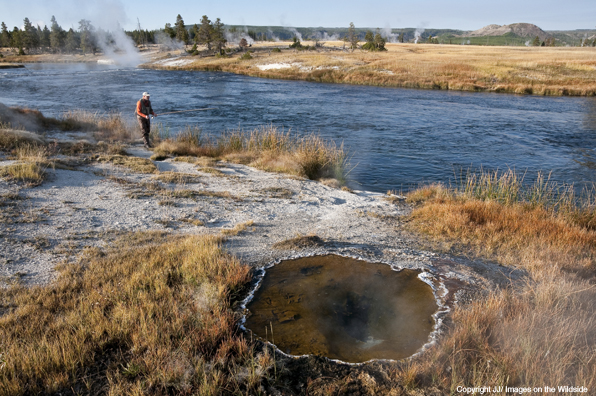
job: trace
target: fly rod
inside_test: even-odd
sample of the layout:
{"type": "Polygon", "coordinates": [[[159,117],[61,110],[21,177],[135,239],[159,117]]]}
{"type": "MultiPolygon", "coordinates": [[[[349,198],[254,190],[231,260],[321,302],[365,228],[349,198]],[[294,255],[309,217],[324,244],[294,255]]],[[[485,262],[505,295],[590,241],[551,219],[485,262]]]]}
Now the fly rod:
{"type": "Polygon", "coordinates": [[[202,111],[215,109],[217,108],[202,108],[200,109],[195,109],[187,110],[175,111],[163,113],[162,113],[157,114],[161,116],[164,115],[178,113],[187,112],[198,111],[202,111]]]}

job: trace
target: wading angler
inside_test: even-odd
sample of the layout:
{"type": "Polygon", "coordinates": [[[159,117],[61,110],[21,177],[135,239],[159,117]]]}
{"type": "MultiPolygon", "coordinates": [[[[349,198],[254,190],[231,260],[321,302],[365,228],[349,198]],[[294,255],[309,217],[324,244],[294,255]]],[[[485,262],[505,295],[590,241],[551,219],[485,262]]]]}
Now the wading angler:
{"type": "Polygon", "coordinates": [[[140,126],[143,139],[145,147],[150,148],[152,147],[151,143],[149,139],[150,129],[150,115],[157,116],[153,111],[150,100],[150,95],[148,92],[144,92],[142,97],[137,103],[136,114],[138,122],[140,126]]]}

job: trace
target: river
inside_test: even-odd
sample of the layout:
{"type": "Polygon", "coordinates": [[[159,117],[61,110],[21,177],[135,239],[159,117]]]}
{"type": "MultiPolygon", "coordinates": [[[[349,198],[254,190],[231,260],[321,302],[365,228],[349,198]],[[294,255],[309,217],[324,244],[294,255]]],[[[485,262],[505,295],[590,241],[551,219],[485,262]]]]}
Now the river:
{"type": "Polygon", "coordinates": [[[171,114],[156,119],[174,134],[188,125],[197,125],[207,134],[218,134],[225,130],[238,129],[250,130],[261,125],[273,125],[296,134],[316,133],[343,146],[349,151],[353,168],[349,175],[352,188],[381,192],[391,190],[406,191],[421,184],[434,182],[453,183],[454,175],[469,169],[504,170],[511,168],[526,174],[526,181],[531,182],[540,171],[552,174],[551,180],[562,183],[573,183],[577,188],[596,181],[596,98],[586,98],[522,96],[502,94],[400,89],[263,79],[218,72],[166,71],[137,69],[95,64],[28,64],[25,69],[0,70],[0,104],[40,109],[47,116],[57,116],[66,110],[79,109],[101,112],[119,112],[132,121],[136,102],[144,91],[150,91],[153,106],[156,113],[205,107],[216,108],[208,111],[171,114]]]}

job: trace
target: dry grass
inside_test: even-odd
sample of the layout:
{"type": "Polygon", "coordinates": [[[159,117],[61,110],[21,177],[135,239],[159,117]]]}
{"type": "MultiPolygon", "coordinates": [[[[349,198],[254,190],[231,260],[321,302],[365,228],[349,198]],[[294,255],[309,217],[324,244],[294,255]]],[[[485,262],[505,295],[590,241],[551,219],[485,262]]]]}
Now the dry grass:
{"type": "MultiPolygon", "coordinates": [[[[217,142],[202,138],[199,129],[188,129],[180,135],[174,138],[165,139],[155,148],[155,152],[167,155],[194,156],[220,158],[230,162],[246,164],[268,171],[288,173],[305,177],[316,180],[324,178],[333,178],[344,184],[346,179],[347,156],[342,146],[338,147],[331,142],[327,142],[315,135],[310,135],[303,137],[294,136],[273,126],[259,127],[251,132],[237,131],[231,131],[223,134],[217,142]]],[[[208,167],[204,167],[200,170],[205,172],[208,167]]]]}
{"type": "Polygon", "coordinates": [[[0,395],[73,393],[98,394],[253,394],[258,391],[262,380],[268,376],[274,360],[262,354],[256,355],[251,346],[236,330],[237,318],[229,308],[230,299],[248,279],[248,268],[221,250],[219,238],[211,236],[169,237],[161,233],[144,233],[124,237],[114,243],[113,249],[105,254],[97,250],[89,250],[83,264],[61,266],[59,279],[52,285],[32,288],[16,287],[0,290],[3,314],[0,318],[0,395]]]}
{"type": "Polygon", "coordinates": [[[0,167],[0,177],[27,183],[34,185],[40,184],[46,178],[46,168],[55,166],[53,162],[49,160],[49,152],[46,147],[25,143],[16,147],[13,151],[17,160],[16,163],[0,167]]]}
{"type": "Polygon", "coordinates": [[[5,150],[11,150],[23,145],[34,145],[42,145],[46,143],[43,140],[39,135],[35,133],[22,130],[6,129],[0,128],[0,149],[5,150]]]}
{"type": "Polygon", "coordinates": [[[162,172],[152,177],[155,179],[162,182],[167,183],[178,184],[182,184],[201,183],[201,177],[195,174],[184,173],[178,172],[162,172]]]}
{"type": "Polygon", "coordinates": [[[64,113],[60,119],[60,129],[70,131],[74,130],[85,131],[93,131],[95,136],[98,140],[107,141],[132,142],[136,140],[140,135],[135,125],[127,124],[120,113],[103,114],[90,112],[83,110],[73,110],[64,113]]]}
{"type": "Polygon", "coordinates": [[[0,166],[0,177],[10,180],[14,180],[28,183],[37,184],[41,183],[45,178],[46,172],[42,167],[34,163],[17,163],[15,164],[0,166]]]}
{"type": "Polygon", "coordinates": [[[227,236],[235,236],[245,231],[250,227],[254,225],[254,221],[250,220],[249,221],[235,225],[233,228],[225,229],[221,229],[221,234],[227,236]]]}
{"type": "Polygon", "coordinates": [[[120,155],[100,155],[95,159],[99,162],[108,162],[117,165],[125,167],[137,173],[142,173],[147,174],[156,173],[158,170],[154,163],[150,160],[145,158],[124,156],[120,155]]]}
{"type": "Polygon", "coordinates": [[[131,142],[140,137],[137,126],[126,122],[120,113],[101,114],[82,110],[72,110],[64,113],[58,118],[46,117],[39,111],[34,109],[13,107],[6,109],[6,116],[10,122],[6,122],[0,117],[0,148],[12,145],[18,144],[18,140],[40,140],[40,138],[33,136],[29,133],[15,133],[16,130],[26,129],[30,131],[37,131],[56,130],[69,131],[92,132],[98,141],[108,141],[131,142]]]}
{"type": "MultiPolygon", "coordinates": [[[[295,52],[287,49],[280,53],[255,52],[251,60],[238,60],[238,58],[196,58],[194,62],[177,69],[204,70],[218,70],[260,77],[394,87],[472,91],[506,92],[522,94],[596,96],[596,52],[594,48],[554,47],[514,47],[442,45],[387,44],[388,52],[344,51],[311,51],[295,52]],[[257,65],[284,63],[293,67],[281,69],[260,70],[257,65]]],[[[275,43],[282,47],[287,47],[287,43],[275,43]]],[[[145,67],[161,68],[159,65],[145,67]]]]}
{"type": "Polygon", "coordinates": [[[559,187],[540,179],[533,186],[524,187],[519,177],[513,173],[485,174],[467,177],[459,190],[452,190],[439,186],[430,186],[411,193],[408,200],[418,203],[411,216],[413,228],[434,240],[455,247],[457,251],[495,260],[505,265],[518,267],[528,272],[526,280],[505,288],[489,290],[469,303],[454,308],[449,329],[439,343],[415,363],[418,386],[436,386],[452,394],[458,386],[522,386],[535,387],[567,385],[586,386],[589,390],[596,388],[596,284],[596,232],[591,222],[577,221],[577,218],[594,218],[594,205],[590,197],[577,198],[567,186],[559,187]]]}

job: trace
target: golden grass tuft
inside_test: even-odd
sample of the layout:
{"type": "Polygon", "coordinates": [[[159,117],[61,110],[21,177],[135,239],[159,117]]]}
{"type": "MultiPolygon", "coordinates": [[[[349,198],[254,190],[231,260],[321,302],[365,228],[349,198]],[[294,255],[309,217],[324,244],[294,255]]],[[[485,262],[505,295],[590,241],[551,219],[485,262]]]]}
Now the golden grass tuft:
{"type": "Polygon", "coordinates": [[[13,151],[17,159],[16,163],[0,167],[0,176],[12,180],[29,183],[35,185],[40,184],[46,178],[46,168],[55,166],[54,162],[48,160],[49,152],[46,147],[27,143],[17,146],[13,151]]]}
{"type": "Polygon", "coordinates": [[[15,163],[17,164],[5,165],[0,167],[0,177],[18,181],[31,183],[36,184],[41,183],[45,178],[46,174],[44,168],[35,163],[15,163]]]}
{"type": "Polygon", "coordinates": [[[249,221],[235,225],[233,228],[225,229],[221,229],[221,234],[227,236],[235,236],[245,231],[250,227],[254,225],[254,221],[250,220],[249,221]]]}
{"type": "Polygon", "coordinates": [[[253,347],[237,332],[237,318],[230,309],[229,300],[248,279],[248,268],[220,249],[221,238],[213,236],[170,237],[161,233],[146,233],[126,236],[116,241],[109,252],[88,255],[83,264],[61,266],[58,280],[52,285],[31,288],[15,287],[0,290],[4,313],[0,318],[0,349],[2,369],[0,376],[0,395],[49,393],[164,394],[209,394],[232,393],[244,394],[257,392],[272,363],[253,358],[253,347]],[[253,373],[251,380],[242,373],[253,373]]]}
{"type": "Polygon", "coordinates": [[[140,137],[140,132],[137,132],[136,125],[127,124],[124,120],[121,113],[102,114],[95,112],[95,113],[83,110],[72,110],[63,114],[59,120],[59,125],[60,129],[68,131],[78,130],[83,131],[93,131],[95,136],[98,140],[111,141],[131,142],[140,137]]]}
{"type": "Polygon", "coordinates": [[[155,148],[154,152],[166,155],[195,156],[203,157],[220,158],[230,162],[246,164],[267,171],[288,173],[305,177],[315,180],[326,178],[335,178],[341,184],[345,183],[346,179],[347,156],[342,146],[337,147],[334,143],[328,142],[313,134],[302,137],[294,136],[273,126],[264,126],[248,132],[240,131],[229,131],[222,135],[216,143],[201,137],[199,129],[189,129],[174,138],[165,139],[155,148]]]}
{"type": "Polygon", "coordinates": [[[596,315],[596,230],[575,220],[575,214],[594,210],[590,197],[578,198],[570,188],[546,183],[540,177],[533,186],[525,187],[517,174],[483,174],[466,178],[458,191],[438,186],[429,186],[410,193],[407,199],[418,203],[411,215],[411,227],[432,239],[455,247],[455,251],[486,258],[527,271],[526,280],[513,282],[511,286],[489,290],[467,303],[456,306],[452,312],[449,329],[436,346],[427,352],[414,365],[423,386],[439,386],[449,393],[456,392],[457,386],[518,386],[529,387],[556,386],[571,383],[593,389],[596,385],[596,332],[594,322],[596,315]]]}
{"type": "Polygon", "coordinates": [[[145,158],[124,156],[120,155],[100,155],[95,159],[99,162],[106,162],[111,163],[115,165],[123,166],[135,172],[148,174],[155,173],[158,171],[154,163],[150,160],[145,158]]]}
{"type": "Polygon", "coordinates": [[[0,149],[7,150],[11,150],[23,145],[29,144],[30,145],[42,145],[46,143],[43,140],[39,135],[35,133],[22,130],[8,129],[4,129],[0,128],[0,149]]]}
{"type": "Polygon", "coordinates": [[[180,184],[201,183],[201,177],[195,174],[184,173],[178,172],[162,172],[152,177],[154,179],[166,183],[180,184]]]}

